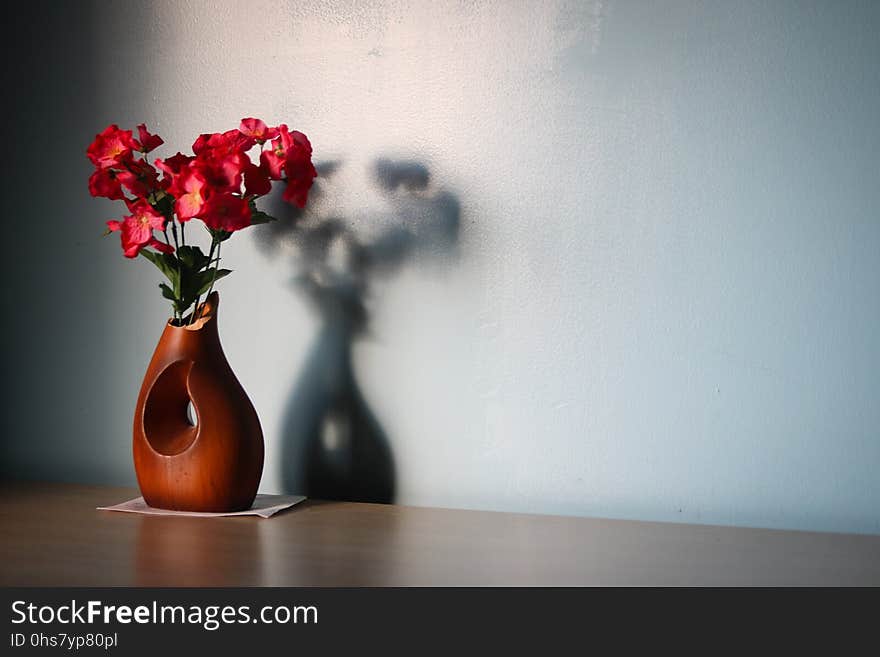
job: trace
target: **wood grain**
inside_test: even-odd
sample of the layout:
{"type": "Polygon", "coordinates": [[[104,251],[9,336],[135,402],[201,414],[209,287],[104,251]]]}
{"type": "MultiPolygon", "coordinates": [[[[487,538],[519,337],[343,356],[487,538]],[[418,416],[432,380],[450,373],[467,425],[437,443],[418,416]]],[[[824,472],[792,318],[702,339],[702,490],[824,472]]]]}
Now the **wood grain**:
{"type": "Polygon", "coordinates": [[[269,520],[247,517],[209,519],[144,516],[95,510],[96,506],[117,503],[138,495],[136,489],[34,483],[0,485],[0,584],[7,586],[235,586],[638,585],[880,585],[880,536],[801,532],[484,512],[336,502],[307,501],[269,520]]]}

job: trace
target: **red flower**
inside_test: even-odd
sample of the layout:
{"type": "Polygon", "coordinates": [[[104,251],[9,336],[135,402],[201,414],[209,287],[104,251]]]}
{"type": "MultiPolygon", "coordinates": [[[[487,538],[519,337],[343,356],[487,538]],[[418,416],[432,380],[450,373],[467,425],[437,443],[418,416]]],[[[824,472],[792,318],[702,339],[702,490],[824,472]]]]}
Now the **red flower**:
{"type": "Polygon", "coordinates": [[[263,168],[253,164],[249,164],[244,173],[245,194],[248,196],[258,196],[266,194],[271,191],[271,182],[266,172],[263,168]]]}
{"type": "Polygon", "coordinates": [[[94,165],[100,168],[115,166],[119,167],[131,159],[133,150],[139,146],[132,136],[132,130],[120,130],[116,124],[110,124],[102,133],[98,134],[87,150],[87,155],[94,165]]]}
{"type": "Polygon", "coordinates": [[[295,168],[291,166],[289,161],[286,167],[288,177],[286,186],[282,196],[283,200],[294,204],[300,208],[304,208],[307,203],[309,191],[317,174],[317,172],[309,159],[300,167],[295,168]]]}
{"type": "Polygon", "coordinates": [[[155,166],[164,173],[159,186],[164,190],[168,190],[175,175],[177,175],[187,164],[196,158],[184,155],[179,152],[170,158],[155,160],[155,166]]]}
{"type": "Polygon", "coordinates": [[[188,166],[175,176],[169,191],[176,198],[175,207],[179,220],[184,222],[199,215],[204,207],[209,190],[206,178],[198,169],[192,166],[188,166]]]}
{"type": "Polygon", "coordinates": [[[116,173],[116,175],[123,186],[139,198],[145,198],[155,191],[160,188],[158,181],[158,173],[154,167],[144,160],[133,160],[126,165],[127,168],[116,173]]]}
{"type": "Polygon", "coordinates": [[[261,166],[270,178],[274,180],[279,180],[286,176],[288,184],[283,194],[283,199],[296,205],[301,208],[305,206],[310,188],[317,173],[311,161],[312,147],[306,135],[298,131],[290,131],[284,123],[278,127],[278,135],[272,142],[272,147],[261,153],[261,166]]]}
{"type": "Polygon", "coordinates": [[[288,155],[292,147],[297,152],[306,155],[311,156],[312,152],[312,147],[308,138],[304,133],[297,131],[292,131],[290,134],[290,138],[291,144],[288,148],[288,155]]]}
{"type": "Polygon", "coordinates": [[[123,218],[123,221],[107,221],[108,228],[112,231],[120,231],[122,247],[126,257],[133,258],[137,256],[142,249],[150,246],[164,252],[172,252],[173,248],[155,239],[153,235],[153,230],[164,230],[165,224],[165,218],[154,210],[149,204],[143,201],[140,201],[130,204],[131,215],[123,218]]]}
{"type": "Polygon", "coordinates": [[[193,153],[197,156],[204,150],[207,148],[208,142],[213,135],[205,133],[198,136],[192,145],[192,149],[193,153]]]}
{"type": "Polygon", "coordinates": [[[238,128],[224,132],[222,137],[225,139],[227,147],[235,150],[246,151],[250,150],[255,145],[256,140],[253,136],[242,133],[238,128]]]}
{"type": "Polygon", "coordinates": [[[193,149],[196,154],[196,164],[206,179],[209,185],[216,190],[231,193],[240,191],[242,176],[245,170],[251,163],[245,151],[251,148],[255,143],[253,139],[236,130],[231,130],[224,133],[205,134],[200,136],[193,145],[193,149]]]}
{"type": "Polygon", "coordinates": [[[231,193],[240,191],[243,171],[251,163],[246,156],[236,151],[222,156],[215,153],[209,156],[204,153],[196,158],[193,166],[199,170],[205,178],[212,190],[231,193]]]}
{"type": "Polygon", "coordinates": [[[271,180],[280,180],[282,177],[282,172],[284,165],[284,160],[283,149],[279,147],[274,147],[271,149],[262,151],[260,157],[260,166],[271,180]]]}
{"type": "Polygon", "coordinates": [[[90,194],[95,197],[105,197],[111,200],[118,200],[124,198],[120,182],[117,178],[115,171],[109,168],[104,169],[97,169],[90,178],[88,184],[90,194]]]}
{"type": "Polygon", "coordinates": [[[205,204],[200,217],[208,227],[217,230],[223,230],[230,233],[248,227],[251,222],[251,212],[247,202],[243,199],[230,193],[220,193],[211,195],[205,204]]]}
{"type": "Polygon", "coordinates": [[[269,128],[262,120],[254,118],[244,118],[241,122],[239,129],[241,133],[253,139],[257,142],[261,144],[267,140],[278,136],[278,128],[269,128]]]}
{"type": "Polygon", "coordinates": [[[272,140],[271,148],[261,152],[260,160],[262,166],[272,180],[280,180],[282,177],[282,171],[284,166],[286,149],[292,142],[287,125],[282,124],[277,127],[278,136],[272,140]]]}
{"type": "Polygon", "coordinates": [[[164,141],[160,136],[149,133],[144,123],[137,126],[141,146],[140,150],[145,153],[148,153],[164,143],[164,141]]]}
{"type": "Polygon", "coordinates": [[[223,133],[201,134],[193,144],[192,149],[197,156],[209,151],[213,151],[228,152],[234,150],[246,151],[253,147],[255,143],[254,138],[244,134],[238,130],[230,130],[223,133]]]}
{"type": "Polygon", "coordinates": [[[169,158],[155,160],[155,166],[165,173],[167,177],[177,174],[190,162],[196,158],[184,155],[179,152],[177,154],[169,158]]]}
{"type": "Polygon", "coordinates": [[[181,224],[198,217],[213,231],[234,232],[252,225],[252,198],[270,193],[273,180],[283,180],[286,184],[282,199],[303,208],[317,173],[312,161],[312,148],[305,134],[291,130],[284,124],[272,128],[258,118],[244,118],[237,129],[200,135],[193,144],[193,157],[179,153],[169,158],[155,160],[155,166],[148,163],[146,157],[137,156],[137,152],[149,153],[165,142],[161,137],[150,132],[144,123],[137,126],[138,139],[134,138],[131,130],[121,130],[115,123],[106,127],[87,148],[87,156],[97,169],[89,179],[89,190],[92,195],[125,202],[131,214],[121,220],[106,222],[111,230],[119,232],[125,257],[134,258],[147,247],[166,253],[173,253],[175,249],[153,236],[156,230],[164,230],[173,213],[181,224]],[[268,142],[268,149],[261,152],[259,165],[252,163],[247,152],[257,144],[268,142]]]}
{"type": "Polygon", "coordinates": [[[224,153],[214,159],[214,170],[221,173],[222,177],[226,182],[227,191],[240,191],[243,174],[247,167],[251,165],[250,159],[245,153],[238,151],[224,153]]]}
{"type": "Polygon", "coordinates": [[[308,194],[317,172],[311,160],[312,147],[306,135],[294,130],[290,135],[290,143],[286,150],[285,163],[285,172],[288,184],[282,196],[283,200],[293,203],[300,208],[304,208],[307,202],[308,194]]]}

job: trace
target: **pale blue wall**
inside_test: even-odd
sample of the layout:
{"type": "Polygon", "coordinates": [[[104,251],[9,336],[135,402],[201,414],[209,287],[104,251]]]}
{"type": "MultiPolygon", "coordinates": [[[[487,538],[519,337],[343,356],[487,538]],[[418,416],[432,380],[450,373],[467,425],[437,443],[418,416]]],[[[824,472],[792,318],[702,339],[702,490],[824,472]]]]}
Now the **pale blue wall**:
{"type": "MultiPolygon", "coordinates": [[[[228,129],[247,114],[287,122],[311,135],[317,158],[338,161],[310,220],[338,216],[365,242],[390,224],[427,225],[445,217],[437,199],[453,199],[460,211],[457,238],[423,247],[398,266],[371,276],[369,333],[354,345],[355,375],[395,454],[398,501],[409,504],[880,533],[880,338],[880,4],[868,2],[491,2],[251,2],[119,3],[33,13],[9,24],[20,36],[6,95],[15,95],[14,124],[3,128],[19,154],[5,162],[7,246],[16,245],[4,262],[7,384],[2,471],[21,477],[131,483],[130,418],[140,379],[166,315],[147,262],[124,263],[116,245],[98,237],[116,208],[87,197],[84,147],[110,121],[155,126],[173,150],[186,148],[198,132],[228,129]],[[431,175],[430,187],[416,195],[384,193],[369,173],[377,157],[419,162],[431,175]]],[[[222,283],[221,333],[227,354],[261,414],[267,441],[266,491],[279,490],[285,414],[321,323],[290,281],[302,259],[297,242],[254,233],[233,239],[226,254],[235,274],[222,283]]]]}

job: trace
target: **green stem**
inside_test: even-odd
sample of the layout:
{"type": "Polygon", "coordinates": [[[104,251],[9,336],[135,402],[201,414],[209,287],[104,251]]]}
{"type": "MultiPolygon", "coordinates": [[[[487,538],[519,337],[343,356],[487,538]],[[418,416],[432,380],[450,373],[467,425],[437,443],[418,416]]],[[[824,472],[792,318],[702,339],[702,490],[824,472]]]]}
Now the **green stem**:
{"type": "Polygon", "coordinates": [[[217,257],[216,262],[214,269],[214,275],[210,286],[206,294],[206,299],[209,297],[213,289],[214,283],[216,282],[217,272],[219,267],[220,257],[221,244],[218,240],[216,249],[217,253],[217,257]]]}
{"type": "MultiPolygon", "coordinates": [[[[170,245],[167,229],[167,221],[163,231],[163,236],[166,244],[170,245]]],[[[179,314],[177,310],[176,306],[172,301],[172,306],[173,314],[175,322],[179,319],[179,314]]]]}
{"type": "MultiPolygon", "coordinates": [[[[212,261],[215,248],[217,244],[216,240],[212,238],[211,244],[208,257],[208,262],[205,267],[209,267],[212,261]]],[[[190,325],[194,322],[198,313],[200,295],[197,296],[194,309],[191,316],[190,325]]],[[[215,279],[216,277],[216,270],[215,272],[215,279]]],[[[219,263],[219,257],[218,260],[219,263]]],[[[213,287],[213,281],[212,284],[213,287]]]]}
{"type": "MultiPolygon", "coordinates": [[[[179,249],[178,234],[176,224],[173,220],[171,221],[172,233],[175,245],[175,254],[179,249]]],[[[180,263],[179,255],[176,254],[175,258],[176,258],[178,273],[178,281],[182,275],[180,263]]],[[[178,314],[181,325],[183,322],[183,313],[181,310],[178,314]]]]}

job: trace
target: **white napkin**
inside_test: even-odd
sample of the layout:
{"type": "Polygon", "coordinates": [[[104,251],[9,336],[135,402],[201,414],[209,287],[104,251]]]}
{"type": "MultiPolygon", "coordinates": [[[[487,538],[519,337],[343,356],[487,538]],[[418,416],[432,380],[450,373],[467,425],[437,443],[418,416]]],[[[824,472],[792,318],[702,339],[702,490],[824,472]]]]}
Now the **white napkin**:
{"type": "Polygon", "coordinates": [[[269,518],[278,512],[293,506],[307,498],[303,496],[279,495],[272,495],[258,494],[251,508],[247,510],[227,513],[197,512],[178,511],[153,508],[146,504],[142,496],[113,506],[96,507],[99,510],[169,516],[210,517],[237,516],[255,515],[263,518],[269,518]]]}

